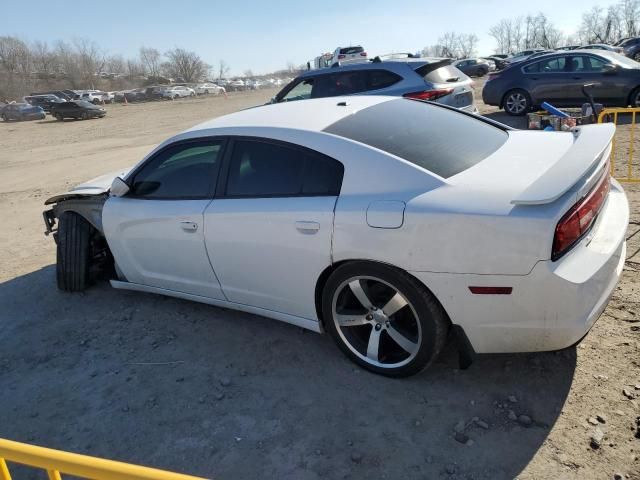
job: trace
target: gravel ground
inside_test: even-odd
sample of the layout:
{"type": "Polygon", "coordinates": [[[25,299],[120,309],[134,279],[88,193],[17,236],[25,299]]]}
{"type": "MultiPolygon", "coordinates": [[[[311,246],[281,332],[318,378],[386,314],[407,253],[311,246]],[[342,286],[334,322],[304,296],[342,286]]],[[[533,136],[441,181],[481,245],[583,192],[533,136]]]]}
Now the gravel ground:
{"type": "MultiPolygon", "coordinates": [[[[609,306],[586,339],[576,348],[554,353],[480,356],[470,370],[460,371],[453,351],[449,349],[430,370],[409,379],[394,380],[376,376],[355,367],[338,352],[329,338],[260,317],[174,299],[116,290],[103,283],[82,294],[61,294],[55,287],[53,240],[42,236],[43,199],[98,174],[133,164],[163,138],[206,119],[264,102],[275,92],[263,91],[222,97],[109,107],[106,119],[88,121],[0,123],[0,367],[0,437],[219,479],[285,478],[296,479],[334,478],[569,479],[613,478],[616,472],[628,479],[640,479],[640,289],[638,285],[640,264],[640,188],[627,187],[632,209],[626,269],[609,306]]],[[[16,478],[44,478],[30,470],[15,468],[16,478]]],[[[502,121],[505,115],[479,104],[480,111],[502,121]]]]}

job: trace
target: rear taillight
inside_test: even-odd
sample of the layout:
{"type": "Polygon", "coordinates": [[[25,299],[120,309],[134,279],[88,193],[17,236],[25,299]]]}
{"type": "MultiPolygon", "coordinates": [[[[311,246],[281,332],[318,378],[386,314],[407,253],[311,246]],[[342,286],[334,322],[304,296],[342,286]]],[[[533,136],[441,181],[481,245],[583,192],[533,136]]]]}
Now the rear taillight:
{"type": "Polygon", "coordinates": [[[338,59],[343,59],[347,56],[343,54],[339,54],[338,57],[338,59]]]}
{"type": "Polygon", "coordinates": [[[361,51],[360,56],[366,57],[367,55],[367,53],[366,52],[362,52],[361,51]]]}
{"type": "Polygon", "coordinates": [[[435,100],[442,97],[447,95],[453,92],[454,88],[444,89],[429,90],[409,93],[402,95],[406,98],[416,99],[423,100],[435,100]]]}
{"type": "Polygon", "coordinates": [[[584,197],[575,204],[561,219],[556,226],[551,257],[553,261],[557,260],[570,250],[592,227],[603,205],[610,190],[610,185],[609,164],[607,163],[603,177],[595,187],[584,197]]]}

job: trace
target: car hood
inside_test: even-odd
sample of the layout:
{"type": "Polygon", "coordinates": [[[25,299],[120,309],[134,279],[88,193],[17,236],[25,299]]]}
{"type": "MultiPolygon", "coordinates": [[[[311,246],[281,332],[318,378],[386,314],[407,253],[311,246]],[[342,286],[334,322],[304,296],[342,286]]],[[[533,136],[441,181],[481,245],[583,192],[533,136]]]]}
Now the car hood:
{"type": "Polygon", "coordinates": [[[112,172],[95,178],[91,180],[73,187],[67,192],[51,197],[45,201],[45,205],[48,205],[72,198],[79,198],[83,197],[101,195],[108,192],[113,181],[117,176],[124,178],[128,173],[132,169],[128,168],[112,172]]]}

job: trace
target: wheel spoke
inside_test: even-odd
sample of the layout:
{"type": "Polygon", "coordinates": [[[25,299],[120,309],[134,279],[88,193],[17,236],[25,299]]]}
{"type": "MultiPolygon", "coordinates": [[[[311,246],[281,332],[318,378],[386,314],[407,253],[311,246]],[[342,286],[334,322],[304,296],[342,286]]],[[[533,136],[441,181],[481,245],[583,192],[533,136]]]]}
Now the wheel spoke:
{"type": "Polygon", "coordinates": [[[396,292],[396,294],[388,301],[386,305],[382,307],[383,313],[388,317],[393,315],[405,306],[407,305],[407,301],[404,298],[400,293],[396,292]]]}
{"type": "Polygon", "coordinates": [[[411,354],[416,353],[418,346],[418,344],[413,342],[407,338],[397,330],[391,326],[386,330],[390,337],[403,349],[407,352],[411,354]]]}
{"type": "Polygon", "coordinates": [[[380,341],[380,336],[381,330],[377,330],[372,327],[369,339],[367,349],[367,357],[371,360],[377,362],[379,361],[378,356],[379,347],[380,341]]]}
{"type": "Polygon", "coordinates": [[[351,290],[363,307],[370,310],[373,306],[363,288],[362,287],[360,280],[355,280],[351,282],[350,281],[349,286],[351,290]]]}
{"type": "Polygon", "coordinates": [[[368,324],[369,322],[365,317],[365,315],[350,315],[336,314],[335,318],[338,324],[342,327],[358,326],[368,324]]]}

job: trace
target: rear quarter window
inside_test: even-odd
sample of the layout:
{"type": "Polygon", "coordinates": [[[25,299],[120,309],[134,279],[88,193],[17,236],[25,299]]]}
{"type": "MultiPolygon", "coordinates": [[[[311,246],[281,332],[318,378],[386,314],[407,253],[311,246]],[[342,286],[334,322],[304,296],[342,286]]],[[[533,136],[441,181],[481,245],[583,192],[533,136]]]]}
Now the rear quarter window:
{"type": "Polygon", "coordinates": [[[461,73],[455,66],[451,65],[446,65],[429,72],[422,76],[426,81],[437,84],[438,83],[445,83],[449,82],[456,81],[460,78],[461,73]]]}
{"type": "Polygon", "coordinates": [[[468,115],[447,108],[409,99],[398,99],[388,101],[372,106],[342,119],[326,128],[325,132],[353,140],[379,149],[401,158],[441,177],[447,178],[457,174],[477,164],[496,151],[506,142],[508,135],[505,130],[468,115]]]}
{"type": "Polygon", "coordinates": [[[339,53],[342,54],[355,54],[360,53],[364,51],[363,47],[360,46],[356,47],[341,48],[339,53]]]}

